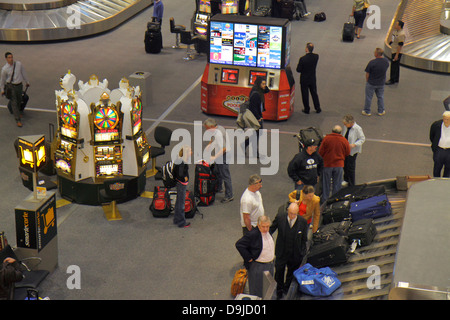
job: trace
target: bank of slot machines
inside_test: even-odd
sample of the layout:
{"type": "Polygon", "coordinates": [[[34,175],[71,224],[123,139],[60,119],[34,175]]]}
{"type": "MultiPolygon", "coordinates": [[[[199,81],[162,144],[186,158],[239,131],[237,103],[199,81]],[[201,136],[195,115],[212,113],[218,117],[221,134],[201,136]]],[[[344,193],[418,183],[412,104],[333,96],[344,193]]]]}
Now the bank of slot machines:
{"type": "Polygon", "coordinates": [[[94,155],[95,179],[107,178],[121,176],[123,173],[122,146],[122,124],[123,114],[120,110],[121,104],[119,101],[116,105],[102,101],[96,105],[91,104],[92,113],[90,114],[91,122],[92,138],[91,143],[94,147],[94,155]]]}
{"type": "Polygon", "coordinates": [[[78,136],[80,116],[77,110],[77,102],[68,100],[59,102],[57,113],[58,113],[59,135],[56,152],[55,153],[55,166],[58,173],[73,179],[75,174],[75,165],[77,153],[78,136]]]}

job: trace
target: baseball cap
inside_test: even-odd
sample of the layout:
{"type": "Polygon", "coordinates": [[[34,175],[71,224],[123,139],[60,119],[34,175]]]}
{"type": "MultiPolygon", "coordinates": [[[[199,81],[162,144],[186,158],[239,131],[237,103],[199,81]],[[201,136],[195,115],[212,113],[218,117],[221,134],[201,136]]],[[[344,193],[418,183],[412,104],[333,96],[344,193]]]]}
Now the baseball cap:
{"type": "Polygon", "coordinates": [[[316,139],[310,138],[311,139],[307,139],[304,144],[306,146],[304,147],[314,146],[318,146],[318,141],[316,139]]]}

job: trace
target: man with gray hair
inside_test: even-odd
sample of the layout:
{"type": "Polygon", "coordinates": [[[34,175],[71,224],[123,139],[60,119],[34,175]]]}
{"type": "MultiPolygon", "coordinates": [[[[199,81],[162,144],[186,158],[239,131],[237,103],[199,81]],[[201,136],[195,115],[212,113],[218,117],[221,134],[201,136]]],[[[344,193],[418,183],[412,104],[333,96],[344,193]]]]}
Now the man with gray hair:
{"type": "Polygon", "coordinates": [[[434,163],[433,170],[433,177],[440,177],[442,169],[444,169],[442,177],[450,177],[450,111],[445,111],[443,114],[442,119],[436,121],[431,125],[429,137],[431,142],[431,148],[433,152],[433,159],[434,163]]]}
{"type": "Polygon", "coordinates": [[[334,194],[341,189],[344,163],[345,159],[350,153],[350,147],[349,143],[342,134],[342,129],[339,125],[335,125],[332,130],[332,133],[325,136],[319,149],[319,154],[322,156],[324,163],[322,178],[323,193],[321,199],[323,203],[330,195],[330,190],[334,194]]]}
{"type": "Polygon", "coordinates": [[[212,134],[211,140],[205,149],[205,151],[214,151],[214,155],[210,157],[209,162],[215,162],[215,174],[217,175],[218,193],[222,193],[222,185],[224,185],[225,191],[225,195],[221,202],[226,203],[234,200],[231,177],[227,160],[227,153],[230,149],[229,137],[227,135],[226,130],[222,126],[218,126],[215,120],[216,119],[208,118],[203,123],[206,130],[210,131],[212,134]]]}
{"type": "Polygon", "coordinates": [[[267,271],[273,276],[273,262],[275,255],[275,248],[273,239],[269,231],[270,230],[271,222],[268,216],[263,215],[258,217],[257,222],[257,228],[252,229],[236,242],[235,246],[244,260],[244,265],[248,271],[249,291],[250,295],[254,295],[263,298],[263,280],[264,272],[267,271]]]}
{"type": "Polygon", "coordinates": [[[349,155],[345,158],[344,165],[344,181],[348,183],[349,186],[355,186],[356,161],[357,155],[362,152],[362,146],[365,141],[365,137],[364,133],[362,129],[355,121],[354,117],[351,115],[345,115],[343,118],[344,130],[342,134],[348,141],[351,150],[349,155]]]}
{"type": "Polygon", "coordinates": [[[240,204],[240,212],[241,224],[243,231],[244,235],[256,227],[257,225],[258,218],[264,214],[264,208],[263,204],[262,197],[259,191],[262,186],[262,180],[260,176],[256,174],[250,176],[248,186],[244,192],[241,197],[240,204]]]}

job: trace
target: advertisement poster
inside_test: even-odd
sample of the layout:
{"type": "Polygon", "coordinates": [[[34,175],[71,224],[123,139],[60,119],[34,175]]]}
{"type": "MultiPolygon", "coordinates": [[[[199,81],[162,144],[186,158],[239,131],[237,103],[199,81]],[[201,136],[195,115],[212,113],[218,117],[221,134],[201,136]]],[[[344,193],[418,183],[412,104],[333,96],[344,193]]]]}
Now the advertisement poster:
{"type": "Polygon", "coordinates": [[[234,65],[245,66],[256,66],[257,50],[257,25],[235,24],[234,57],[234,65]]]}
{"type": "Polygon", "coordinates": [[[233,24],[225,22],[211,22],[210,43],[210,63],[229,64],[233,64],[233,24]]]}

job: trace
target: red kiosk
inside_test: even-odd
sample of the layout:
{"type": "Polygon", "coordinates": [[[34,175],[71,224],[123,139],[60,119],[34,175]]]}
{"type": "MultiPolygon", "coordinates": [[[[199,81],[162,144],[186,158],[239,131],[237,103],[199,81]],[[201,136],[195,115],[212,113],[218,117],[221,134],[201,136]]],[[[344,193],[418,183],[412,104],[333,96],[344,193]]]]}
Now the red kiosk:
{"type": "Polygon", "coordinates": [[[295,82],[290,67],[290,37],[291,25],[289,20],[285,19],[249,16],[219,15],[211,17],[209,32],[210,55],[202,77],[201,86],[201,108],[204,113],[211,114],[237,116],[241,103],[247,100],[254,81],[258,76],[264,76],[270,91],[265,97],[265,106],[266,110],[263,114],[264,120],[287,120],[294,111],[295,82]]]}

